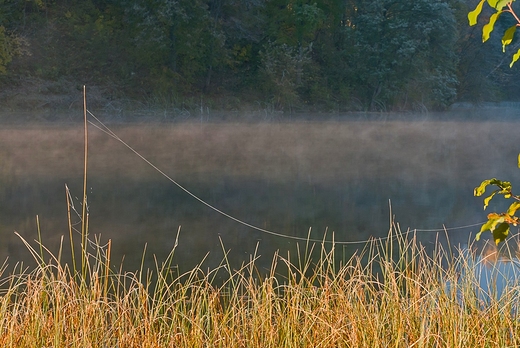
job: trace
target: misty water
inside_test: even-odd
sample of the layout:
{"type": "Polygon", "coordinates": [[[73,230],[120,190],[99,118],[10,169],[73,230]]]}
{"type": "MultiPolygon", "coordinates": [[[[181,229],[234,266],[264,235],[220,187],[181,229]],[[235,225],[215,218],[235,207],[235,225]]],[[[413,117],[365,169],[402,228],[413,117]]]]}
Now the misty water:
{"type": "MultiPolygon", "coordinates": [[[[189,118],[183,121],[115,123],[109,115],[99,115],[128,144],[190,192],[227,214],[254,226],[283,235],[302,238],[309,236],[314,239],[336,239],[341,257],[347,258],[371,237],[387,236],[391,215],[403,232],[414,229],[421,243],[431,247],[448,236],[452,245],[467,244],[486,217],[481,198],[473,197],[473,189],[484,179],[495,177],[510,181],[518,187],[519,172],[516,166],[519,110],[512,108],[470,108],[441,114],[390,114],[306,115],[266,121],[249,120],[241,122],[224,118],[189,118]]],[[[112,262],[117,266],[124,257],[124,268],[130,270],[139,268],[146,243],[145,267],[154,267],[154,254],[160,262],[169,254],[180,226],[179,244],[173,260],[182,271],[192,268],[204,259],[203,268],[212,268],[220,263],[226,250],[233,268],[249,260],[255,249],[261,257],[256,263],[260,270],[269,268],[274,252],[295,254],[297,240],[268,234],[239,223],[202,204],[155,170],[120,143],[90,125],[88,194],[91,240],[100,235],[101,243],[112,240],[112,262]]],[[[44,121],[36,123],[14,122],[11,114],[0,129],[0,260],[9,257],[11,264],[22,260],[30,264],[32,258],[14,230],[31,242],[37,238],[36,214],[39,218],[44,245],[56,253],[63,235],[65,256],[68,249],[68,235],[65,184],[69,186],[76,211],[81,211],[83,148],[82,122],[44,121]]],[[[493,203],[487,210],[503,209],[504,204],[493,203]]]]}

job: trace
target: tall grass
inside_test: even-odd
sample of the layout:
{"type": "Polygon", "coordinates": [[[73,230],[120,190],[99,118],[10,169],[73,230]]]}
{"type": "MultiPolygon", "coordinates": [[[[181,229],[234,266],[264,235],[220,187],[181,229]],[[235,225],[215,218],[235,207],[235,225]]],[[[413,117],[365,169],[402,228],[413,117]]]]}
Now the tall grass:
{"type": "Polygon", "coordinates": [[[226,252],[222,263],[214,269],[204,270],[201,265],[181,274],[175,273],[173,265],[178,238],[169,256],[162,262],[157,261],[154,270],[141,269],[133,273],[113,268],[111,261],[112,242],[103,245],[99,239],[92,241],[88,236],[87,185],[87,141],[86,104],[84,100],[85,135],[84,176],[80,232],[81,248],[75,248],[69,193],[67,188],[68,219],[71,250],[71,264],[62,261],[62,247],[55,256],[43,243],[39,228],[36,248],[19,235],[38,265],[33,270],[16,263],[10,272],[7,262],[0,267],[0,347],[284,347],[430,347],[519,346],[520,332],[517,319],[516,286],[507,289],[501,297],[488,296],[482,301],[479,279],[474,276],[478,261],[472,253],[460,253],[455,256],[440,246],[431,254],[411,234],[401,232],[397,225],[392,225],[387,239],[369,241],[363,250],[338,264],[334,246],[306,244],[304,251],[295,255],[274,255],[269,272],[260,272],[255,265],[258,259],[256,254],[238,270],[232,270],[226,252]],[[319,259],[311,259],[315,247],[320,248],[319,259]],[[78,261],[74,251],[81,253],[78,261]]]}
{"type": "Polygon", "coordinates": [[[256,255],[239,270],[232,270],[224,259],[220,266],[206,272],[200,266],[179,275],[171,271],[175,248],[164,262],[156,262],[156,269],[127,273],[110,267],[110,246],[100,246],[99,241],[85,259],[86,274],[62,263],[59,256],[54,256],[40,244],[34,248],[24,241],[39,263],[33,271],[16,264],[9,275],[6,263],[0,268],[2,292],[0,299],[0,346],[5,347],[477,347],[511,347],[520,345],[519,323],[515,315],[516,302],[514,288],[508,289],[502,297],[484,304],[477,294],[480,285],[471,269],[475,264],[475,257],[470,253],[460,253],[456,256],[439,247],[434,253],[429,253],[410,235],[402,235],[394,226],[386,242],[370,241],[364,249],[340,266],[335,262],[334,247],[321,246],[321,258],[314,260],[309,259],[311,245],[293,263],[290,256],[274,255],[270,271],[261,275],[255,267],[256,255]],[[223,282],[215,282],[217,275],[227,274],[223,282]]]}

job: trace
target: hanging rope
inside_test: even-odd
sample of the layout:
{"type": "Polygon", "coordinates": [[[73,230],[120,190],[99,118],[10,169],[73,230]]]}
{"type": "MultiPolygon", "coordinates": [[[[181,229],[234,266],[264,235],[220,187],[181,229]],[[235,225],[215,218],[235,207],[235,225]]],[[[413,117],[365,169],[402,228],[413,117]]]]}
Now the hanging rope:
{"type": "MultiPolygon", "coordinates": [[[[99,124],[89,121],[90,124],[104,133],[121,143],[142,160],[160,174],[187,194],[204,205],[227,218],[247,227],[260,232],[282,238],[300,241],[322,243],[331,243],[344,245],[355,244],[365,244],[372,241],[382,241],[388,239],[389,237],[372,238],[367,240],[349,241],[335,241],[312,239],[305,237],[301,237],[288,235],[269,230],[253,225],[235,217],[221,210],[207,202],[193,193],[176,181],[155,165],[143,156],[123,140],[94,115],[92,112],[88,111],[89,115],[99,124]]],[[[484,222],[449,228],[444,227],[439,229],[408,229],[407,231],[396,234],[392,234],[392,238],[396,238],[415,232],[437,232],[464,229],[481,225],[484,222]]]]}

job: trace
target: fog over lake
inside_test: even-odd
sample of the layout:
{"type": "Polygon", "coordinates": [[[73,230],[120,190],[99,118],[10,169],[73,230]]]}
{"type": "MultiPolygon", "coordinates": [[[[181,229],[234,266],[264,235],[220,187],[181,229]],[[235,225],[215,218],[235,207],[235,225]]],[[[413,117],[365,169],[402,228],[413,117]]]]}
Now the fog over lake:
{"type": "MultiPolygon", "coordinates": [[[[513,188],[518,187],[520,171],[516,168],[518,151],[518,125],[516,109],[497,108],[484,110],[468,109],[460,112],[398,115],[384,114],[313,115],[281,118],[276,120],[239,122],[223,118],[188,119],[182,122],[106,123],[118,136],[169,176],[201,199],[230,215],[257,227],[289,236],[306,237],[311,227],[311,238],[321,240],[327,229],[327,238],[342,242],[354,242],[387,235],[391,211],[402,230],[416,229],[419,240],[429,246],[445,237],[444,226],[452,244],[465,243],[478,231],[488,212],[482,210],[482,198],[473,197],[473,190],[482,180],[494,177],[512,182],[513,188]]],[[[112,238],[112,259],[117,266],[124,255],[124,269],[138,269],[146,243],[145,267],[153,267],[153,254],[162,261],[173,247],[178,228],[182,226],[174,263],[185,270],[198,264],[209,251],[203,267],[215,267],[223,258],[222,243],[234,268],[249,259],[257,247],[262,260],[256,265],[268,268],[276,249],[282,254],[295,251],[296,240],[267,234],[238,223],[200,203],[151,167],[120,143],[90,125],[88,193],[91,239],[100,234],[102,243],[112,238]]],[[[64,256],[68,249],[68,235],[65,184],[70,188],[75,208],[81,212],[83,160],[83,131],[81,122],[42,122],[36,123],[4,122],[0,130],[0,260],[8,256],[11,264],[21,260],[30,263],[31,257],[14,231],[31,241],[37,238],[36,214],[39,218],[44,244],[54,252],[58,251],[60,237],[64,236],[64,256]]],[[[360,244],[338,245],[345,258],[364,245],[360,244]]],[[[506,205],[493,203],[487,210],[501,209],[506,205]]]]}

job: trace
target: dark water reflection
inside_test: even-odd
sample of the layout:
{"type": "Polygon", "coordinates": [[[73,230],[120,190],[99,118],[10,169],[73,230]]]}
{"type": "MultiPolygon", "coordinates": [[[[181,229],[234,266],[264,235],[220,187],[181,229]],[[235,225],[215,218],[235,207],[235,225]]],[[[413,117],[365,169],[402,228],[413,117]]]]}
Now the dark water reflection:
{"type": "Polygon", "coordinates": [[[464,306],[469,305],[475,305],[474,300],[477,300],[477,305],[485,308],[497,303],[505,307],[504,310],[509,311],[513,314],[517,315],[519,302],[518,300],[520,280],[520,263],[517,253],[513,251],[519,247],[516,246],[504,244],[497,250],[496,246],[492,242],[485,245],[479,253],[464,247],[456,259],[455,265],[458,276],[457,280],[446,281],[446,289],[447,293],[455,294],[459,304],[464,306]]]}
{"type": "MultiPolygon", "coordinates": [[[[444,236],[443,225],[447,227],[452,245],[468,242],[469,233],[478,231],[479,226],[450,230],[451,227],[471,225],[485,220],[481,200],[472,196],[473,189],[483,179],[495,176],[514,180],[517,149],[510,145],[517,127],[507,123],[423,120],[419,122],[328,122],[318,123],[294,122],[240,125],[230,124],[195,124],[114,126],[126,140],[196,195],[225,212],[255,226],[291,236],[305,237],[312,227],[311,238],[322,239],[325,230],[338,241],[354,242],[387,235],[391,208],[402,229],[415,228],[421,242],[431,245],[444,236]]],[[[102,235],[102,241],[113,239],[113,260],[120,260],[125,255],[124,267],[132,271],[139,267],[145,243],[147,247],[146,267],[153,267],[153,253],[162,261],[173,247],[178,228],[182,226],[174,262],[184,271],[197,264],[209,253],[203,267],[215,267],[223,258],[221,240],[234,267],[249,259],[257,246],[261,259],[257,263],[260,269],[269,267],[275,251],[295,253],[296,241],[259,232],[229,219],[201,204],[152,169],[119,144],[92,130],[89,191],[90,233],[102,235]]],[[[30,127],[30,132],[20,125],[5,127],[0,156],[3,165],[0,189],[0,258],[10,257],[12,261],[29,260],[30,256],[13,232],[15,230],[29,240],[36,239],[35,215],[39,215],[45,245],[57,252],[61,235],[68,239],[64,183],[68,184],[74,196],[81,196],[81,130],[79,125],[30,127]]],[[[339,246],[346,257],[364,244],[339,246]]],[[[75,207],[80,210],[80,200],[75,198],[75,207]]]]}

